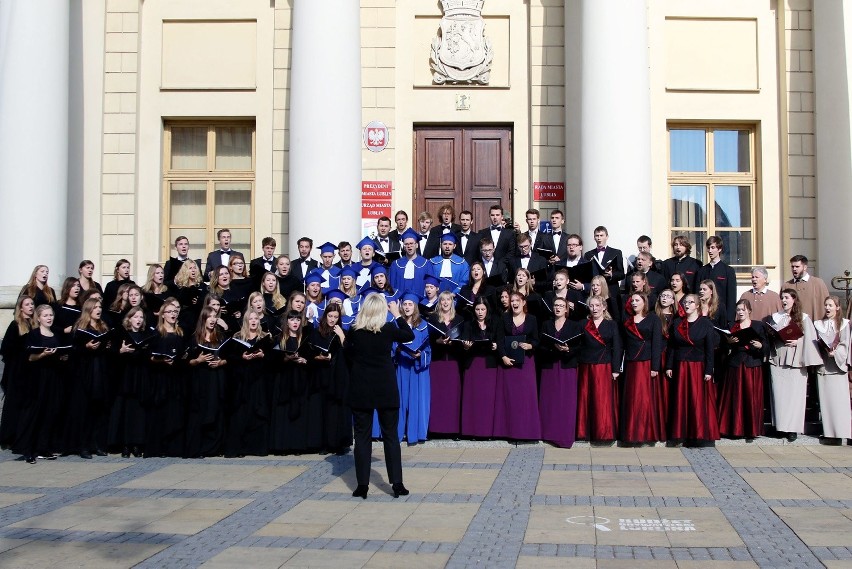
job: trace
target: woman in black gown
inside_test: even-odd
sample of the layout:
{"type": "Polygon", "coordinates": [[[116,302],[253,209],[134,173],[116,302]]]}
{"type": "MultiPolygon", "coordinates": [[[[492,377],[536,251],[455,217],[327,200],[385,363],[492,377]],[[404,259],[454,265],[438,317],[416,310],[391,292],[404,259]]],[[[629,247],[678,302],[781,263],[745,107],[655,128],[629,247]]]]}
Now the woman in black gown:
{"type": "Polygon", "coordinates": [[[27,296],[21,296],[16,303],[13,320],[9,325],[4,335],[0,351],[4,363],[3,374],[0,383],[4,396],[4,403],[2,413],[0,417],[0,446],[4,449],[9,448],[15,439],[19,413],[21,409],[23,390],[25,386],[25,379],[22,367],[26,359],[26,340],[27,336],[34,326],[35,305],[32,298],[27,296]]]}
{"type": "Polygon", "coordinates": [[[342,309],[339,303],[332,303],[327,306],[319,326],[310,334],[310,344],[312,357],[309,361],[309,394],[308,403],[309,425],[309,447],[318,443],[320,448],[327,452],[342,453],[352,444],[352,417],[351,412],[343,400],[348,382],[348,372],[341,350],[345,339],[345,335],[340,325],[342,309]]]}
{"type": "MultiPolygon", "coordinates": [[[[284,329],[277,347],[273,352],[271,432],[271,449],[278,454],[299,454],[307,451],[308,445],[308,421],[307,404],[308,376],[307,359],[310,355],[308,347],[311,331],[304,318],[304,312],[290,310],[283,321],[284,329]]],[[[290,307],[300,306],[304,307],[304,296],[294,291],[291,295],[290,307]],[[298,298],[301,302],[293,302],[298,298]]]]}
{"type": "Polygon", "coordinates": [[[225,338],[217,325],[218,317],[216,311],[209,307],[202,310],[194,336],[190,343],[191,359],[187,360],[192,369],[189,381],[187,399],[186,443],[185,457],[196,458],[215,456],[220,454],[224,433],[224,414],[226,379],[226,372],[223,368],[229,362],[218,354],[225,338]]]}
{"type": "Polygon", "coordinates": [[[171,296],[164,303],[160,312],[156,328],[159,337],[152,344],[149,400],[147,404],[145,457],[167,456],[178,457],[183,455],[184,438],[185,356],[186,341],[183,331],[178,324],[180,308],[178,301],[171,296]]]}

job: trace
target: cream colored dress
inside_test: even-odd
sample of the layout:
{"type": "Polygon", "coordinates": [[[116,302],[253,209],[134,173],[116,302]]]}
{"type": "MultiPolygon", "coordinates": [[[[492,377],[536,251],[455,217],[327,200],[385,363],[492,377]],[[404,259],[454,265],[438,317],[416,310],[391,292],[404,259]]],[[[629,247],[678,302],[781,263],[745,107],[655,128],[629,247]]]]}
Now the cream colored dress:
{"type": "Polygon", "coordinates": [[[821,416],[824,437],[848,439],[852,437],[852,408],[850,408],[850,389],[847,377],[850,361],[850,320],[842,319],[839,334],[833,320],[818,320],[814,322],[817,333],[829,346],[838,338],[838,343],[834,350],[833,357],[829,356],[824,349],[819,350],[824,362],[818,372],[818,384],[821,416]]]}
{"type": "MultiPolygon", "coordinates": [[[[823,363],[815,343],[816,335],[813,323],[807,314],[803,314],[802,325],[804,336],[798,339],[795,346],[789,347],[779,341],[773,341],[770,358],[771,370],[773,423],[778,431],[790,433],[800,433],[804,431],[805,408],[807,388],[807,366],[818,366],[823,363]]],[[[778,330],[784,327],[791,321],[789,315],[783,311],[773,314],[768,320],[769,324],[778,330]]]]}

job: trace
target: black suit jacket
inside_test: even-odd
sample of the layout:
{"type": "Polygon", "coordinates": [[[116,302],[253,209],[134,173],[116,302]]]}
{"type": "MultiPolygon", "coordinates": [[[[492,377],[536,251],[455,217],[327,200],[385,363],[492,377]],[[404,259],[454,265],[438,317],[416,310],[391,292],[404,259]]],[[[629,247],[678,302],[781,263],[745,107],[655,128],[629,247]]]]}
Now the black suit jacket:
{"type": "MultiPolygon", "coordinates": [[[[497,286],[508,283],[509,275],[508,266],[505,259],[497,259],[495,258],[492,265],[490,274],[486,269],[486,278],[489,279],[493,277],[499,277],[500,283],[494,282],[488,283],[497,286]]],[[[481,256],[475,259],[482,262],[481,256]]]]}
{"type": "Polygon", "coordinates": [[[567,240],[570,233],[564,230],[561,230],[560,238],[558,248],[555,244],[554,234],[548,234],[548,235],[556,251],[556,255],[561,260],[555,264],[558,265],[565,266],[565,261],[568,257],[567,240]]]}
{"type": "Polygon", "coordinates": [[[479,247],[481,239],[481,235],[477,232],[471,230],[467,240],[467,245],[464,251],[462,251],[461,244],[461,231],[455,233],[457,239],[457,243],[455,249],[455,253],[465,259],[470,264],[480,258],[479,247]]]}
{"type": "MultiPolygon", "coordinates": [[[[613,248],[607,246],[604,252],[603,261],[604,265],[612,259],[612,277],[607,279],[607,283],[611,286],[615,284],[617,288],[619,282],[624,279],[624,265],[622,253],[620,250],[613,248]]],[[[594,263],[594,271],[595,275],[603,274],[600,265],[595,260],[598,253],[597,248],[589,251],[584,254],[584,259],[594,263]]]]}
{"type": "MultiPolygon", "coordinates": [[[[536,253],[531,253],[527,269],[531,274],[548,268],[547,260],[542,256],[536,253]]],[[[510,274],[510,278],[514,281],[515,276],[522,265],[522,257],[518,256],[509,258],[507,262],[510,274]]],[[[546,290],[553,287],[544,278],[536,278],[536,290],[546,290]]]]}
{"type": "MultiPolygon", "coordinates": [[[[517,243],[515,231],[510,227],[506,227],[501,230],[498,240],[495,243],[495,251],[494,255],[495,259],[505,259],[517,255],[517,243]]],[[[481,238],[486,238],[491,239],[490,226],[480,231],[481,238]]]]}
{"type": "MultiPolygon", "coordinates": [[[[204,269],[203,278],[205,282],[209,281],[209,273],[222,265],[221,256],[221,250],[217,249],[208,253],[206,263],[204,269]]],[[[230,253],[231,256],[236,255],[243,255],[240,252],[232,249],[230,253]]]]}
{"type": "MultiPolygon", "coordinates": [[[[390,233],[388,236],[388,252],[400,251],[401,245],[398,238],[394,238],[390,233]]],[[[379,236],[376,236],[375,241],[377,246],[381,247],[379,240],[379,236]]],[[[385,250],[381,249],[383,251],[385,250]]]]}
{"type": "Polygon", "coordinates": [[[349,384],[345,399],[348,405],[354,409],[386,409],[399,407],[399,392],[397,387],[395,367],[391,355],[393,342],[404,343],[414,339],[414,334],[404,318],[399,318],[394,322],[387,322],[377,334],[364,329],[350,331],[344,343],[345,356],[350,368],[349,384]]]}
{"type": "MultiPolygon", "coordinates": [[[[535,240],[532,244],[533,251],[536,251],[538,249],[546,249],[550,250],[555,251],[555,247],[553,239],[551,234],[542,232],[537,230],[535,240]]],[[[523,233],[529,234],[529,230],[523,233]]],[[[545,259],[550,258],[545,256],[545,259]]]]}
{"type": "Polygon", "coordinates": [[[433,227],[430,231],[426,240],[419,240],[419,246],[420,252],[423,257],[430,259],[440,254],[440,239],[442,232],[440,231],[436,232],[433,227]]]}
{"type": "MultiPolygon", "coordinates": [[[[265,267],[265,261],[263,256],[250,260],[249,269],[249,276],[255,284],[259,286],[262,278],[267,269],[265,267]]],[[[276,257],[273,257],[270,266],[271,267],[268,271],[274,273],[276,269],[275,265],[276,257]]]]}
{"type": "Polygon", "coordinates": [[[305,260],[298,258],[291,261],[291,274],[295,275],[301,280],[303,280],[306,274],[318,266],[318,262],[316,260],[309,258],[305,260]]]}

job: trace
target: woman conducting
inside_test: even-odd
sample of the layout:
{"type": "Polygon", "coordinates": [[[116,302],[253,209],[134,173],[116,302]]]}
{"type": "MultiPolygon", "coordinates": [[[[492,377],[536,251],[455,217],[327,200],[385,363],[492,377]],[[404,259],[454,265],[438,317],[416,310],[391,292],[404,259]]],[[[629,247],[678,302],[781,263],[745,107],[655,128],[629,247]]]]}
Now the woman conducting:
{"type": "Polygon", "coordinates": [[[403,343],[413,341],[414,334],[405,319],[401,315],[396,302],[387,303],[382,294],[371,294],[365,299],[344,345],[350,366],[350,381],[347,401],[352,410],[354,422],[354,454],[356,470],[357,486],[352,495],[366,499],[369,487],[371,452],[371,429],[374,409],[376,410],[381,430],[388,476],[395,497],[410,493],[403,484],[400,446],[398,432],[400,398],[391,351],[394,342],[403,343]],[[396,322],[386,322],[388,310],[394,317],[396,322]]]}

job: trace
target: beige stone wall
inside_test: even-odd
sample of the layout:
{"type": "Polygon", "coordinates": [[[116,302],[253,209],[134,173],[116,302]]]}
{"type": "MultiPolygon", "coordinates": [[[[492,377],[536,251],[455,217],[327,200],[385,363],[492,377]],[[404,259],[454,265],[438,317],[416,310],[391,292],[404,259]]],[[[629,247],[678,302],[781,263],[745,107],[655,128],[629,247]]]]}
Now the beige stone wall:
{"type": "MultiPolygon", "coordinates": [[[[389,141],[387,148],[378,153],[372,152],[362,145],[362,180],[372,180],[391,181],[395,190],[404,193],[410,193],[411,180],[397,179],[395,169],[398,130],[396,118],[397,12],[395,0],[360,0],[362,96],[362,127],[373,121],[381,121],[388,127],[389,141]]],[[[395,199],[393,212],[399,209],[398,203],[395,199]]]]}
{"type": "Polygon", "coordinates": [[[272,142],[272,234],[279,246],[278,251],[285,252],[289,237],[289,121],[291,51],[291,32],[292,14],[291,3],[284,0],[277,0],[275,4],[274,29],[273,79],[272,142]]]}
{"type": "Polygon", "coordinates": [[[137,267],[134,259],[136,216],[135,193],[136,189],[137,91],[138,82],[139,32],[139,0],[108,0],[106,7],[104,57],[103,153],[102,157],[101,228],[101,261],[97,268],[106,280],[111,280],[114,262],[122,257],[130,259],[134,267],[134,273],[144,276],[144,270],[137,267]]]}
{"type": "Polygon", "coordinates": [[[815,172],[813,42],[812,35],[811,0],[786,0],[784,4],[786,75],[785,81],[788,105],[786,112],[788,127],[788,153],[787,160],[789,191],[788,205],[789,221],[789,255],[802,254],[813,260],[817,257],[817,248],[815,172]]]}
{"type": "MultiPolygon", "coordinates": [[[[565,62],[564,0],[531,0],[529,4],[530,30],[530,138],[531,182],[565,182],[565,62]]],[[[532,207],[542,210],[543,214],[552,209],[564,209],[562,203],[532,201],[532,207]]],[[[528,191],[532,200],[532,188],[524,188],[521,181],[516,179],[519,190],[528,191]]],[[[518,211],[516,217],[522,220],[522,212],[518,211]]]]}

